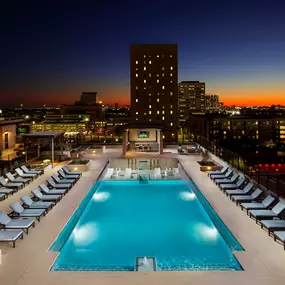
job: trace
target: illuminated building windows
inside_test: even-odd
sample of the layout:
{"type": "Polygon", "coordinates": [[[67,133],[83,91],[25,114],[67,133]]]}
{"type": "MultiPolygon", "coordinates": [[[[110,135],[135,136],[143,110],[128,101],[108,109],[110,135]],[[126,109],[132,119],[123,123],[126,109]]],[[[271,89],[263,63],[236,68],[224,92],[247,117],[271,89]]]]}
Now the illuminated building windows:
{"type": "Polygon", "coordinates": [[[171,65],[170,70],[173,70],[173,67],[171,65]]]}
{"type": "Polygon", "coordinates": [[[136,116],[137,115],[140,113],[136,112],[136,116]]]}
{"type": "Polygon", "coordinates": [[[170,126],[173,126],[173,123],[171,121],[170,126]]]}
{"type": "Polygon", "coordinates": [[[151,105],[149,105],[149,109],[151,109],[151,105]]]}
{"type": "Polygon", "coordinates": [[[162,86],[162,89],[165,89],[165,86],[162,86]]]}
{"type": "Polygon", "coordinates": [[[138,98],[136,98],[136,103],[138,103],[138,98]]]}
{"type": "Polygon", "coordinates": [[[138,74],[136,72],[136,77],[138,77],[138,74]]]}
{"type": "Polygon", "coordinates": [[[157,114],[160,114],[160,111],[157,111],[157,114]]]}
{"type": "Polygon", "coordinates": [[[157,98],[157,102],[159,102],[159,100],[161,99],[157,98]]]}
{"type": "Polygon", "coordinates": [[[173,111],[171,109],[170,114],[173,114],[173,111]]]}
{"type": "Polygon", "coordinates": [[[162,117],[162,121],[163,120],[166,118],[162,117]]]}
{"type": "Polygon", "coordinates": [[[149,61],[149,64],[151,64],[151,61],[149,61]]]}
{"type": "Polygon", "coordinates": [[[151,115],[151,111],[149,111],[150,116],[151,115]]]}
{"type": "Polygon", "coordinates": [[[157,83],[159,83],[159,79],[157,79],[157,83]]]}
{"type": "Polygon", "coordinates": [[[138,64],[138,61],[136,61],[136,64],[138,64]]]}
{"type": "Polygon", "coordinates": [[[144,78],[144,83],[146,83],[146,80],[144,78]]]}
{"type": "Polygon", "coordinates": [[[149,73],[149,77],[151,77],[151,73],[149,73]]]}
{"type": "Polygon", "coordinates": [[[145,72],[146,68],[144,65],[144,70],[145,72]]]}
{"type": "Polygon", "coordinates": [[[170,92],[170,96],[174,95],[173,94],[173,92],[170,92]]]}

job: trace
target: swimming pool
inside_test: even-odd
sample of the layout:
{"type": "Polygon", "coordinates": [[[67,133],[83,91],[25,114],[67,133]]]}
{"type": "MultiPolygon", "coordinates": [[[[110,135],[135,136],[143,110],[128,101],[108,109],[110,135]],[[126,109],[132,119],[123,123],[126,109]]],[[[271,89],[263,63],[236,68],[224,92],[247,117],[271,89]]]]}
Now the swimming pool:
{"type": "Polygon", "coordinates": [[[148,181],[148,184],[141,184],[137,181],[102,181],[95,184],[84,199],[78,209],[63,230],[51,248],[52,251],[61,251],[51,270],[56,271],[134,271],[137,257],[150,256],[156,258],[157,270],[165,271],[176,270],[243,270],[231,250],[243,250],[241,246],[232,235],[213,210],[195,186],[183,180],[163,181],[148,181]]]}

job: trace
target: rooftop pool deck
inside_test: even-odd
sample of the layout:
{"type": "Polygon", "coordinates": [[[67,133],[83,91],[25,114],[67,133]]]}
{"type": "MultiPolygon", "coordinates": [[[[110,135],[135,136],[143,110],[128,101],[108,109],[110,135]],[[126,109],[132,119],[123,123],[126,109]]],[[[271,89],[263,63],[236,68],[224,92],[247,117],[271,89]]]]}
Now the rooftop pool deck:
{"type": "MultiPolygon", "coordinates": [[[[181,163],[210,205],[233,235],[243,247],[244,251],[231,250],[243,270],[236,270],[182,271],[159,271],[155,272],[135,271],[91,271],[87,272],[79,271],[54,271],[50,270],[59,256],[59,252],[48,251],[87,194],[110,157],[119,158],[121,151],[113,151],[106,154],[93,156],[91,167],[69,193],[30,231],[29,235],[25,235],[23,240],[19,241],[15,249],[5,244],[0,244],[1,255],[0,276],[0,283],[6,285],[28,285],[32,284],[51,285],[60,285],[64,284],[75,285],[81,284],[88,285],[116,285],[120,284],[127,285],[136,285],[155,284],[160,285],[177,284],[222,285],[226,284],[237,285],[243,284],[258,285],[285,285],[285,273],[284,269],[285,255],[282,245],[276,242],[252,220],[223,194],[212,181],[208,178],[206,173],[200,171],[197,161],[202,159],[200,155],[183,156],[173,153],[165,153],[160,157],[173,159],[178,158],[181,163]]],[[[48,169],[36,183],[32,182],[22,190],[0,203],[0,209],[9,212],[9,205],[15,201],[19,201],[20,197],[26,194],[29,195],[31,190],[35,189],[36,184],[44,182],[46,178],[57,171],[63,165],[59,165],[52,169],[48,169]]]]}

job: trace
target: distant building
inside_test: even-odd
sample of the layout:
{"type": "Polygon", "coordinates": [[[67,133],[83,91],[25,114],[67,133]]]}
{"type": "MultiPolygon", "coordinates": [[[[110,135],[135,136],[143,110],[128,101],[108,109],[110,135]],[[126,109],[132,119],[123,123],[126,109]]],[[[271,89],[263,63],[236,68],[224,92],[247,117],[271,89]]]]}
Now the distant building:
{"type": "Polygon", "coordinates": [[[197,81],[182,81],[178,86],[178,99],[179,117],[179,121],[180,125],[185,125],[189,122],[191,114],[205,114],[205,83],[197,81]]]}
{"type": "Polygon", "coordinates": [[[104,115],[103,111],[102,106],[101,104],[96,104],[92,105],[61,105],[60,108],[60,113],[61,115],[74,114],[85,114],[90,116],[90,120],[93,121],[100,121],[104,120],[104,115]]]}
{"type": "Polygon", "coordinates": [[[212,112],[216,112],[221,111],[222,107],[222,103],[220,102],[219,101],[219,96],[217,95],[205,95],[205,109],[206,111],[211,113],[212,112]]]}
{"type": "Polygon", "coordinates": [[[93,105],[97,103],[98,101],[98,99],[97,92],[82,92],[81,98],[80,99],[80,103],[88,105],[93,105]]]}
{"type": "Polygon", "coordinates": [[[190,122],[190,132],[193,136],[205,138],[210,141],[219,143],[225,141],[238,141],[240,140],[254,142],[261,144],[272,141],[274,143],[281,144],[285,144],[285,117],[255,116],[241,116],[243,115],[234,116],[214,114],[208,114],[206,115],[193,115],[190,122]]]}
{"type": "Polygon", "coordinates": [[[71,136],[84,135],[91,128],[90,121],[90,116],[85,114],[79,115],[81,114],[70,114],[66,115],[52,114],[47,114],[44,121],[40,122],[32,122],[30,125],[30,133],[41,132],[46,132],[50,131],[59,132],[64,131],[66,136],[71,136]]]}
{"type": "Polygon", "coordinates": [[[178,109],[177,104],[177,71],[178,63],[177,44],[132,44],[130,52],[130,66],[131,72],[130,76],[131,86],[131,103],[132,117],[134,121],[143,122],[161,123],[172,131],[165,132],[165,140],[172,140],[176,139],[178,126],[178,118],[177,113],[178,109]]]}

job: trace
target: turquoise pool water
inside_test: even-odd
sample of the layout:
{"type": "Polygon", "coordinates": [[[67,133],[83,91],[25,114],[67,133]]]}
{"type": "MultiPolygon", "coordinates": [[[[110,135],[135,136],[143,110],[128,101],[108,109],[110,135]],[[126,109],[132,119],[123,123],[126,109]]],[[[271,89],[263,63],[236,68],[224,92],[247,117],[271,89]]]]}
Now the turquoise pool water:
{"type": "Polygon", "coordinates": [[[133,271],[135,267],[136,256],[152,256],[156,258],[157,269],[162,271],[179,270],[243,270],[234,256],[232,250],[243,250],[240,245],[222,222],[195,185],[183,180],[167,181],[150,181],[146,184],[141,184],[137,181],[102,181],[95,184],[80,205],[51,248],[54,251],[60,251],[59,255],[52,268],[53,271],[94,271],[98,270],[109,271],[133,271]]]}

